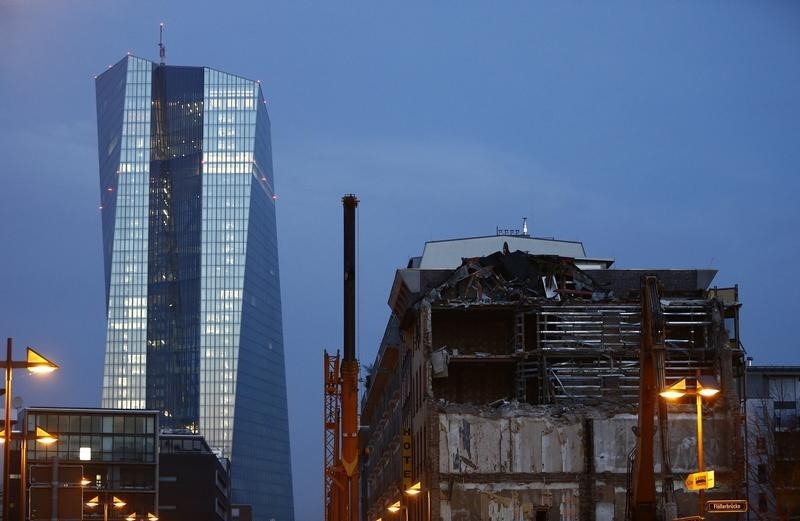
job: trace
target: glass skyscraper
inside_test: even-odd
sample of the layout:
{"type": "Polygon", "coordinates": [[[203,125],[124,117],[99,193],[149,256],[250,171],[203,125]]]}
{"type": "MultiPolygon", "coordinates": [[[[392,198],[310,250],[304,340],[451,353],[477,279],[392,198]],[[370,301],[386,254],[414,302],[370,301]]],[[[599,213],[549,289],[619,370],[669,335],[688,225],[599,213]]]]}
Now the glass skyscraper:
{"type": "Polygon", "coordinates": [[[161,410],[161,426],[186,429],[204,435],[209,445],[231,460],[233,502],[252,504],[255,520],[293,520],[293,506],[276,230],[274,185],[269,117],[259,82],[208,68],[168,66],[128,55],[96,78],[99,159],[107,316],[107,332],[102,407],[161,410]]]}

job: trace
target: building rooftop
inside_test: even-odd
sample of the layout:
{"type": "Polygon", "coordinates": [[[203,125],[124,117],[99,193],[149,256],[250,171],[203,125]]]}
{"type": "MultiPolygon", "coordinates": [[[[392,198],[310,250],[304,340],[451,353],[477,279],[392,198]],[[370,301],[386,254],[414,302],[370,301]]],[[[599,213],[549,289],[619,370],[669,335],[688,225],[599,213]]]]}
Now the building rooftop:
{"type": "Polygon", "coordinates": [[[747,367],[748,373],[778,373],[796,375],[800,374],[800,366],[796,365],[792,366],[782,365],[753,365],[747,367]]]}
{"type": "Polygon", "coordinates": [[[426,242],[422,256],[418,260],[418,264],[410,267],[429,270],[434,269],[454,269],[462,265],[462,259],[486,256],[494,252],[503,250],[505,244],[510,252],[518,250],[526,253],[540,255],[554,255],[575,259],[577,264],[584,269],[598,269],[608,268],[614,261],[610,259],[596,259],[587,257],[583,244],[577,241],[568,241],[519,235],[495,235],[489,236],[433,241],[426,242]]]}

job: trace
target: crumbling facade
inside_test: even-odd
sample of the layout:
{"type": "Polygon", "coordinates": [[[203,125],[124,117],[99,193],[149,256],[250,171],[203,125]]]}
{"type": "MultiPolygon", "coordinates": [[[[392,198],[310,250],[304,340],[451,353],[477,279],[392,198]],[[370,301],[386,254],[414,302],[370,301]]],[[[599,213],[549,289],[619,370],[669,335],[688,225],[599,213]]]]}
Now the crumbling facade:
{"type": "MultiPolygon", "coordinates": [[[[483,257],[465,258],[457,268],[427,267],[424,257],[411,260],[407,269],[397,271],[389,301],[392,313],[362,400],[362,519],[373,521],[407,513],[410,520],[625,520],[637,418],[640,317],[639,280],[644,273],[658,276],[662,284],[662,305],[666,337],[664,380],[669,383],[700,373],[715,377],[723,392],[704,411],[706,469],[715,469],[717,486],[705,497],[743,497],[744,451],[741,410],[742,353],[738,340],[738,302],[708,288],[715,272],[708,270],[611,270],[609,262],[577,256],[539,255],[510,250],[506,249],[483,257]],[[423,492],[413,497],[403,492],[416,482],[423,492]],[[400,514],[389,514],[385,508],[400,501],[400,514]]],[[[676,503],[678,515],[696,514],[697,494],[683,491],[683,479],[697,468],[694,400],[668,406],[668,418],[654,441],[659,492],[664,500],[676,503]]]]}

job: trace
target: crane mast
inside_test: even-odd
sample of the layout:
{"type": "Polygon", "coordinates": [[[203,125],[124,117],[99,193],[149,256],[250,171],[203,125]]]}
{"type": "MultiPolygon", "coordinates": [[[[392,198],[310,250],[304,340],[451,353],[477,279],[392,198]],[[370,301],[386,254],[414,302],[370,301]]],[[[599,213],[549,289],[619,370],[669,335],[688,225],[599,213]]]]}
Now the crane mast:
{"type": "Polygon", "coordinates": [[[338,352],[334,356],[324,351],[324,505],[325,521],[331,521],[341,519],[340,505],[343,487],[339,474],[340,466],[340,415],[341,411],[340,402],[340,378],[339,371],[340,357],[338,352]]]}
{"type": "Polygon", "coordinates": [[[664,387],[665,373],[665,326],[662,312],[658,279],[654,276],[642,276],[641,283],[640,372],[638,418],[636,447],[632,471],[630,508],[627,518],[636,521],[656,520],[657,505],[654,464],[654,421],[656,406],[658,410],[662,466],[662,492],[664,496],[664,509],[674,509],[670,472],[669,456],[666,446],[667,433],[666,408],[664,403],[656,403],[659,391],[664,387]]]}

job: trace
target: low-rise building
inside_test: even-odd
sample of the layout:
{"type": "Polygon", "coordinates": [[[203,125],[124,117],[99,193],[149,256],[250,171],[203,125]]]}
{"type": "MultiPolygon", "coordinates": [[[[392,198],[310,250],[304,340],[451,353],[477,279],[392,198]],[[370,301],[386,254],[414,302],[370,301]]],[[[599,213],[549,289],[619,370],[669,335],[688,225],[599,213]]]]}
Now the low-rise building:
{"type": "Polygon", "coordinates": [[[147,514],[158,515],[158,411],[35,407],[22,410],[20,417],[26,432],[35,434],[37,427],[58,438],[55,443],[45,444],[28,441],[26,452],[30,519],[73,518],[89,520],[122,520],[135,513],[137,519],[147,519],[147,514]],[[54,514],[51,506],[60,504],[57,497],[80,488],[82,508],[77,512],[71,504],[69,516],[54,514]],[[73,470],[82,469],[82,476],[65,470],[73,470]],[[59,483],[59,487],[52,487],[53,482],[59,483]]]}
{"type": "Polygon", "coordinates": [[[211,450],[203,437],[199,435],[162,432],[160,439],[159,470],[159,509],[161,521],[227,521],[230,513],[230,464],[228,460],[220,457],[211,450]]]}
{"type": "MultiPolygon", "coordinates": [[[[535,239],[522,236],[441,241],[426,244],[425,252],[396,273],[389,300],[391,315],[376,360],[370,367],[361,412],[363,457],[361,466],[362,510],[367,521],[407,514],[409,520],[529,519],[533,520],[598,521],[624,520],[629,499],[632,453],[636,442],[641,314],[640,280],[643,275],[656,275],[662,286],[660,305],[666,340],[661,379],[665,386],[682,378],[712,377],[723,392],[705,405],[705,465],[716,472],[716,487],[705,495],[710,499],[743,497],[745,460],[741,410],[743,355],[738,338],[738,308],[736,291],[711,288],[714,270],[615,270],[611,260],[587,258],[580,243],[535,239]],[[422,491],[414,497],[403,493],[414,484],[422,491]],[[386,510],[391,504],[400,508],[397,515],[386,510]]],[[[667,417],[660,418],[654,442],[660,503],[675,505],[678,515],[697,514],[697,493],[684,490],[684,478],[697,470],[696,418],[693,400],[666,407],[667,417]]]]}
{"type": "Polygon", "coordinates": [[[800,519],[800,366],[747,366],[748,491],[750,507],[748,519],[756,520],[777,519],[800,519]]]}

